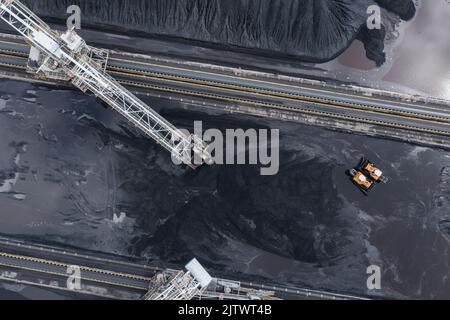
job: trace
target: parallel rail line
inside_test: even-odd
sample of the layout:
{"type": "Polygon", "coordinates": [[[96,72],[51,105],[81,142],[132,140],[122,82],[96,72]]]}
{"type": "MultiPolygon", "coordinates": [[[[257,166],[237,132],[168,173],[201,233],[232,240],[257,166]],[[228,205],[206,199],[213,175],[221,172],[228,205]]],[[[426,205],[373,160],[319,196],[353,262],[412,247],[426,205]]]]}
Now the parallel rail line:
{"type": "MultiPolygon", "coordinates": [[[[139,64],[157,67],[162,67],[175,70],[191,71],[197,74],[214,75],[214,73],[200,70],[195,70],[151,63],[141,61],[139,64]]],[[[427,106],[422,104],[420,105],[410,103],[402,101],[396,101],[396,104],[407,106],[418,107],[432,110],[449,111],[445,109],[427,106]]],[[[22,51],[4,49],[0,49],[0,52],[5,52],[13,54],[17,56],[28,57],[28,54],[22,51]]],[[[380,102],[393,102],[386,99],[369,96],[365,96],[365,99],[380,102]]],[[[20,46],[28,47],[27,43],[21,42],[23,43],[0,40],[0,43],[12,44],[20,46]]],[[[120,58],[109,57],[112,60],[123,62],[136,63],[136,61],[120,58]]],[[[322,89],[307,87],[303,87],[304,90],[318,92],[330,92],[322,89]]],[[[281,82],[277,84],[283,87],[296,89],[298,86],[281,82]]],[[[274,84],[274,82],[258,79],[251,79],[252,82],[255,82],[269,84],[274,84]]],[[[112,50],[116,55],[125,55],[132,56],[132,53],[122,52],[116,52],[112,50]]],[[[339,95],[344,96],[353,97],[355,95],[343,92],[339,92],[339,95]]],[[[239,77],[228,75],[222,75],[223,77],[228,78],[239,79],[239,77]]],[[[329,99],[325,101],[331,101],[340,102],[338,99],[329,99]]],[[[139,72],[143,70],[135,69],[128,69],[131,70],[135,70],[139,72]]],[[[221,84],[221,82],[211,81],[213,83],[221,84]]],[[[248,88],[255,89],[259,88],[249,86],[248,88]]],[[[200,79],[191,78],[195,80],[203,81],[200,79]]],[[[356,104],[354,105],[367,106],[362,104],[356,104]]],[[[278,91],[267,90],[273,92],[278,93],[278,91]]],[[[293,95],[297,97],[302,95],[293,95]]],[[[310,98],[310,97],[304,96],[310,98]]]]}
{"type": "MultiPolygon", "coordinates": [[[[198,74],[209,75],[214,75],[214,73],[206,71],[183,68],[140,61],[139,64],[144,65],[158,67],[175,70],[188,71],[198,74]]],[[[445,109],[427,106],[422,104],[420,105],[402,101],[395,101],[395,104],[412,107],[417,107],[425,109],[441,111],[449,111],[445,109]]],[[[12,53],[18,56],[28,57],[28,53],[21,51],[2,49],[1,50],[12,53]]],[[[371,101],[384,102],[394,102],[386,99],[369,96],[365,96],[364,98],[371,101]]],[[[315,92],[325,92],[330,93],[330,91],[318,88],[313,88],[305,86],[302,89],[315,92]]],[[[110,60],[122,62],[136,63],[136,61],[110,56],[110,60]]],[[[27,47],[29,46],[24,42],[15,42],[0,40],[0,43],[12,44],[27,47]]],[[[297,89],[298,86],[281,82],[275,84],[283,87],[297,89]]],[[[252,78],[251,81],[254,82],[266,84],[274,84],[274,82],[252,78]]],[[[115,55],[120,55],[133,57],[133,53],[110,51],[115,55]]],[[[352,94],[343,92],[339,92],[337,95],[351,97],[356,97],[352,94]]],[[[223,78],[240,79],[239,77],[231,75],[222,74],[223,78]]],[[[143,70],[135,69],[139,72],[143,70]]],[[[331,99],[327,101],[334,101],[331,99]]],[[[256,89],[255,87],[249,87],[256,89]]]]}
{"type": "MultiPolygon", "coordinates": [[[[231,97],[215,94],[192,91],[183,89],[178,89],[156,85],[148,84],[124,80],[118,80],[121,84],[160,91],[164,91],[178,94],[182,94],[219,100],[238,103],[242,103],[259,107],[267,107],[271,109],[275,109],[301,113],[317,116],[323,116],[329,118],[335,118],[355,122],[392,127],[411,130],[421,132],[446,136],[450,136],[450,131],[439,130],[428,128],[424,128],[408,125],[364,118],[352,116],[336,114],[331,112],[317,111],[300,107],[295,107],[278,104],[231,97]]],[[[396,116],[394,117],[409,119],[409,117],[396,116]]],[[[439,123],[434,121],[428,121],[423,120],[424,122],[439,123]]],[[[367,113],[374,113],[370,111],[367,111],[367,113]]]]}
{"type": "MultiPolygon", "coordinates": [[[[395,110],[390,108],[385,108],[369,105],[345,102],[335,99],[327,99],[283,92],[279,91],[263,89],[249,86],[227,84],[216,81],[211,81],[176,75],[168,75],[163,73],[144,71],[138,69],[113,66],[108,66],[107,70],[117,74],[133,75],[135,77],[151,79],[167,81],[178,81],[189,84],[194,84],[205,87],[227,89],[239,92],[246,92],[256,94],[262,94],[266,97],[270,97],[281,98],[289,101],[302,102],[307,102],[316,105],[326,105],[334,107],[339,107],[341,106],[363,111],[369,110],[384,113],[399,115],[409,115],[415,118],[426,119],[439,120],[443,122],[450,123],[450,114],[449,118],[404,111],[395,110]]],[[[444,111],[443,109],[424,107],[426,109],[444,111]]]]}
{"type": "MultiPolygon", "coordinates": [[[[90,262],[109,263],[118,267],[125,266],[148,270],[152,276],[157,273],[168,270],[176,272],[180,270],[170,269],[164,269],[157,267],[118,260],[89,255],[51,246],[30,243],[15,239],[0,236],[0,246],[2,246],[0,253],[0,266],[27,270],[40,273],[43,269],[37,269],[38,265],[45,266],[56,266],[64,270],[73,264],[59,262],[65,257],[80,258],[90,262]],[[47,256],[45,259],[37,258],[34,254],[40,255],[44,254],[42,253],[57,255],[59,261],[55,261],[47,256]],[[26,254],[8,251],[10,250],[31,250],[36,252],[33,254],[26,254]],[[4,247],[8,248],[6,251],[4,247]]],[[[282,296],[286,294],[292,294],[300,296],[334,299],[370,299],[370,297],[358,296],[342,293],[337,293],[294,286],[255,282],[239,281],[217,278],[217,281],[239,283],[238,295],[254,292],[254,290],[273,291],[282,296]]],[[[119,277],[121,279],[132,279],[142,281],[142,285],[138,286],[130,287],[134,289],[147,290],[151,278],[139,275],[137,276],[132,274],[82,266],[83,262],[79,264],[75,264],[85,271],[94,272],[98,274],[105,274],[119,277]]],[[[95,281],[117,286],[124,286],[122,283],[99,281],[85,277],[84,280],[95,281]]],[[[8,280],[22,282],[28,280],[12,278],[6,275],[1,275],[0,280],[8,280]]],[[[50,274],[67,278],[69,275],[63,272],[43,272],[50,274]]],[[[222,293],[214,291],[207,291],[206,296],[220,297],[222,293]]],[[[27,284],[43,285],[42,282],[37,283],[29,282],[27,284]]],[[[53,287],[57,289],[66,289],[61,287],[53,287]]]]}
{"type": "MultiPolygon", "coordinates": [[[[257,96],[267,98],[280,98],[290,101],[307,103],[311,105],[326,107],[334,107],[345,110],[357,110],[363,113],[378,114],[387,114],[392,118],[413,119],[428,123],[444,125],[450,124],[450,118],[441,117],[432,115],[427,115],[411,112],[353,103],[344,102],[337,100],[318,98],[314,98],[302,95],[292,94],[279,91],[269,90],[247,86],[234,85],[219,82],[154,72],[150,72],[132,68],[108,66],[108,70],[112,73],[120,75],[146,79],[163,81],[174,84],[188,84],[211,89],[215,89],[219,88],[222,90],[235,93],[240,93],[244,92],[251,93],[257,96]]],[[[311,115],[337,119],[354,122],[391,127],[444,136],[450,136],[450,131],[419,127],[400,123],[377,120],[354,116],[344,115],[331,112],[314,110],[298,106],[291,106],[280,104],[234,97],[191,90],[181,89],[146,83],[121,79],[117,79],[121,84],[141,88],[212,99],[255,106],[300,113],[311,115]]],[[[8,56],[12,55],[16,58],[27,60],[27,54],[19,51],[12,50],[0,49],[0,56],[8,56]]],[[[17,69],[26,70],[26,66],[4,62],[0,62],[0,66],[17,69]]],[[[422,106],[431,110],[439,110],[443,111],[443,109],[434,108],[422,106]]],[[[111,60],[128,61],[115,58],[111,58],[111,60]]]]}
{"type": "MultiPolygon", "coordinates": [[[[64,272],[59,272],[51,270],[47,270],[37,267],[39,265],[45,265],[61,267],[65,270],[72,265],[65,263],[27,256],[20,255],[4,252],[0,252],[0,266],[50,275],[65,278],[70,276],[64,272]],[[36,267],[33,267],[19,264],[22,261],[36,263],[36,267]],[[2,256],[18,262],[13,263],[5,262],[1,260],[2,256]]],[[[249,282],[239,282],[243,287],[242,292],[246,292],[246,290],[272,290],[280,294],[287,294],[324,299],[347,299],[368,300],[369,298],[337,293],[323,291],[304,288],[272,285],[266,285],[249,282]]],[[[121,279],[130,279],[142,281],[142,285],[135,285],[121,282],[102,279],[86,276],[86,273],[81,272],[81,280],[103,284],[111,285],[117,287],[130,288],[144,292],[148,292],[148,286],[151,280],[151,278],[106,270],[77,265],[82,271],[109,275],[121,279]]],[[[221,297],[221,294],[213,291],[207,291],[205,296],[221,297]]],[[[21,282],[21,280],[1,276],[0,280],[7,280],[21,282]]],[[[41,283],[37,283],[27,282],[30,284],[41,285],[41,283]]],[[[65,289],[60,287],[53,287],[57,289],[65,289]]],[[[236,295],[238,298],[240,295],[236,295]]]]}
{"type": "MultiPolygon", "coordinates": [[[[41,273],[64,277],[69,277],[67,273],[28,267],[30,266],[21,266],[18,261],[25,261],[43,265],[47,265],[59,267],[66,269],[73,265],[70,264],[38,258],[13,254],[4,252],[0,252],[0,257],[5,257],[18,262],[16,263],[7,263],[0,261],[1,266],[25,270],[41,273]]],[[[151,278],[135,275],[117,272],[84,266],[78,266],[81,271],[97,274],[101,274],[111,276],[120,279],[128,279],[142,281],[146,283],[150,282],[151,278]]],[[[83,280],[111,285],[147,291],[147,286],[138,286],[114,281],[110,281],[86,276],[83,272],[81,274],[81,279],[83,280]]]]}
{"type": "MultiPolygon", "coordinates": [[[[395,110],[390,108],[385,108],[362,104],[345,102],[337,99],[327,99],[283,92],[274,90],[263,89],[255,87],[229,84],[216,81],[199,79],[177,75],[170,75],[158,72],[145,71],[134,68],[130,68],[108,65],[107,70],[115,74],[131,76],[142,78],[167,81],[179,81],[178,83],[194,84],[209,88],[232,89],[233,92],[244,92],[262,94],[262,97],[272,97],[285,99],[289,101],[300,102],[307,102],[316,105],[338,107],[345,107],[355,109],[363,112],[367,110],[383,113],[398,115],[407,115],[413,118],[440,121],[444,123],[450,123],[450,118],[428,115],[412,112],[395,110]]],[[[0,49],[0,52],[4,52],[11,53],[21,58],[27,58],[27,55],[21,52],[12,50],[0,49]]],[[[446,111],[447,110],[425,106],[420,107],[432,110],[446,111]]],[[[124,62],[133,62],[129,60],[114,58],[109,59],[124,62]]]]}

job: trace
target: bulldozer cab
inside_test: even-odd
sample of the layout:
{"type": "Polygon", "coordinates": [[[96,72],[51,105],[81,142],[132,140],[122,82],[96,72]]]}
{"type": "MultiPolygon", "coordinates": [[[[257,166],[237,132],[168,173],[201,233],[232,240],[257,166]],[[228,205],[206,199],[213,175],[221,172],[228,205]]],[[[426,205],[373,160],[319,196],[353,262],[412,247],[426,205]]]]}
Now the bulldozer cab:
{"type": "Polygon", "coordinates": [[[362,165],[362,171],[368,174],[372,180],[378,183],[380,182],[385,183],[387,183],[388,179],[388,178],[383,175],[383,172],[372,163],[368,160],[365,160],[362,165]]]}
{"type": "Polygon", "coordinates": [[[373,180],[378,181],[381,179],[382,175],[383,174],[381,170],[375,167],[372,163],[368,162],[365,166],[364,168],[369,174],[373,180]]]}
{"type": "Polygon", "coordinates": [[[357,185],[366,190],[369,190],[372,186],[373,184],[362,172],[354,170],[352,173],[353,177],[353,180],[357,185]]]}

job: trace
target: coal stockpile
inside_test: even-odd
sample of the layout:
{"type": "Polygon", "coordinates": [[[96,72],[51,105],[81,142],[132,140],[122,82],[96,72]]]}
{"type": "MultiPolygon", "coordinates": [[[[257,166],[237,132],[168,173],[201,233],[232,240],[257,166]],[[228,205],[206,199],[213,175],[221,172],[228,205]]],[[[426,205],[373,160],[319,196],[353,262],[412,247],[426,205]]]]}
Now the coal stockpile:
{"type": "MultiPolygon", "coordinates": [[[[318,62],[325,62],[335,57],[349,46],[355,37],[364,42],[368,57],[380,65],[386,60],[383,53],[385,33],[384,27],[380,30],[368,30],[365,23],[368,17],[367,8],[372,5],[377,4],[384,8],[383,15],[396,16],[400,19],[409,20],[415,15],[415,6],[411,0],[398,0],[394,1],[376,0],[235,0],[228,1],[214,0],[114,0],[106,2],[102,0],[25,0],[24,2],[34,11],[43,17],[63,20],[67,16],[66,8],[73,4],[79,5],[82,11],[82,22],[100,27],[137,31],[153,36],[170,37],[192,41],[206,45],[224,46],[228,49],[252,51],[261,54],[270,54],[287,55],[303,61],[318,62]]],[[[382,23],[393,23],[391,18],[385,18],[382,23]]]]}

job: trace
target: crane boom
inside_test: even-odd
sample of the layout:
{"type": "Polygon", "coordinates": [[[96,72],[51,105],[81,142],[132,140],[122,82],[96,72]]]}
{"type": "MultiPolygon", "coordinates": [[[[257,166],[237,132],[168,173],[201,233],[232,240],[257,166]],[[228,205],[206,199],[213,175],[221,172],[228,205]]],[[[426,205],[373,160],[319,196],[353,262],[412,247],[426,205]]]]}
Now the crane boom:
{"type": "Polygon", "coordinates": [[[83,39],[72,29],[62,34],[51,28],[18,0],[0,0],[0,17],[24,37],[28,43],[40,53],[39,66],[37,72],[47,70],[46,76],[61,70],[74,85],[84,92],[89,91],[101,99],[162,146],[171,152],[172,156],[193,168],[197,167],[192,160],[193,154],[209,164],[213,163],[212,157],[206,150],[207,144],[195,135],[186,135],[121,85],[117,81],[104,71],[101,55],[98,50],[87,45],[83,39]]]}

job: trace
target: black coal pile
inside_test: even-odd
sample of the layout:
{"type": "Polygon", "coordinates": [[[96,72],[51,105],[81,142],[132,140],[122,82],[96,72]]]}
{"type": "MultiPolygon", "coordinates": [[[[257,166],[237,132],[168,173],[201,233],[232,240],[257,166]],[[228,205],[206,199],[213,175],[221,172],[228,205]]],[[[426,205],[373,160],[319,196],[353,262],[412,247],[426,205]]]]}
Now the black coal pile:
{"type": "MultiPolygon", "coordinates": [[[[368,56],[379,65],[385,61],[383,50],[385,34],[385,28],[369,31],[366,26],[368,6],[377,4],[384,8],[383,14],[394,15],[403,20],[411,19],[415,13],[415,6],[411,0],[398,0],[394,1],[378,0],[232,0],[225,1],[219,0],[114,0],[106,2],[102,0],[24,0],[39,15],[49,18],[63,20],[66,16],[66,8],[73,4],[79,5],[83,13],[82,22],[99,27],[138,31],[153,36],[161,36],[186,39],[207,45],[225,46],[229,49],[251,51],[258,54],[283,55],[293,56],[304,61],[323,62],[332,59],[345,50],[356,37],[364,42],[368,56]]],[[[392,19],[383,19],[385,23],[391,23],[392,19]]]]}

